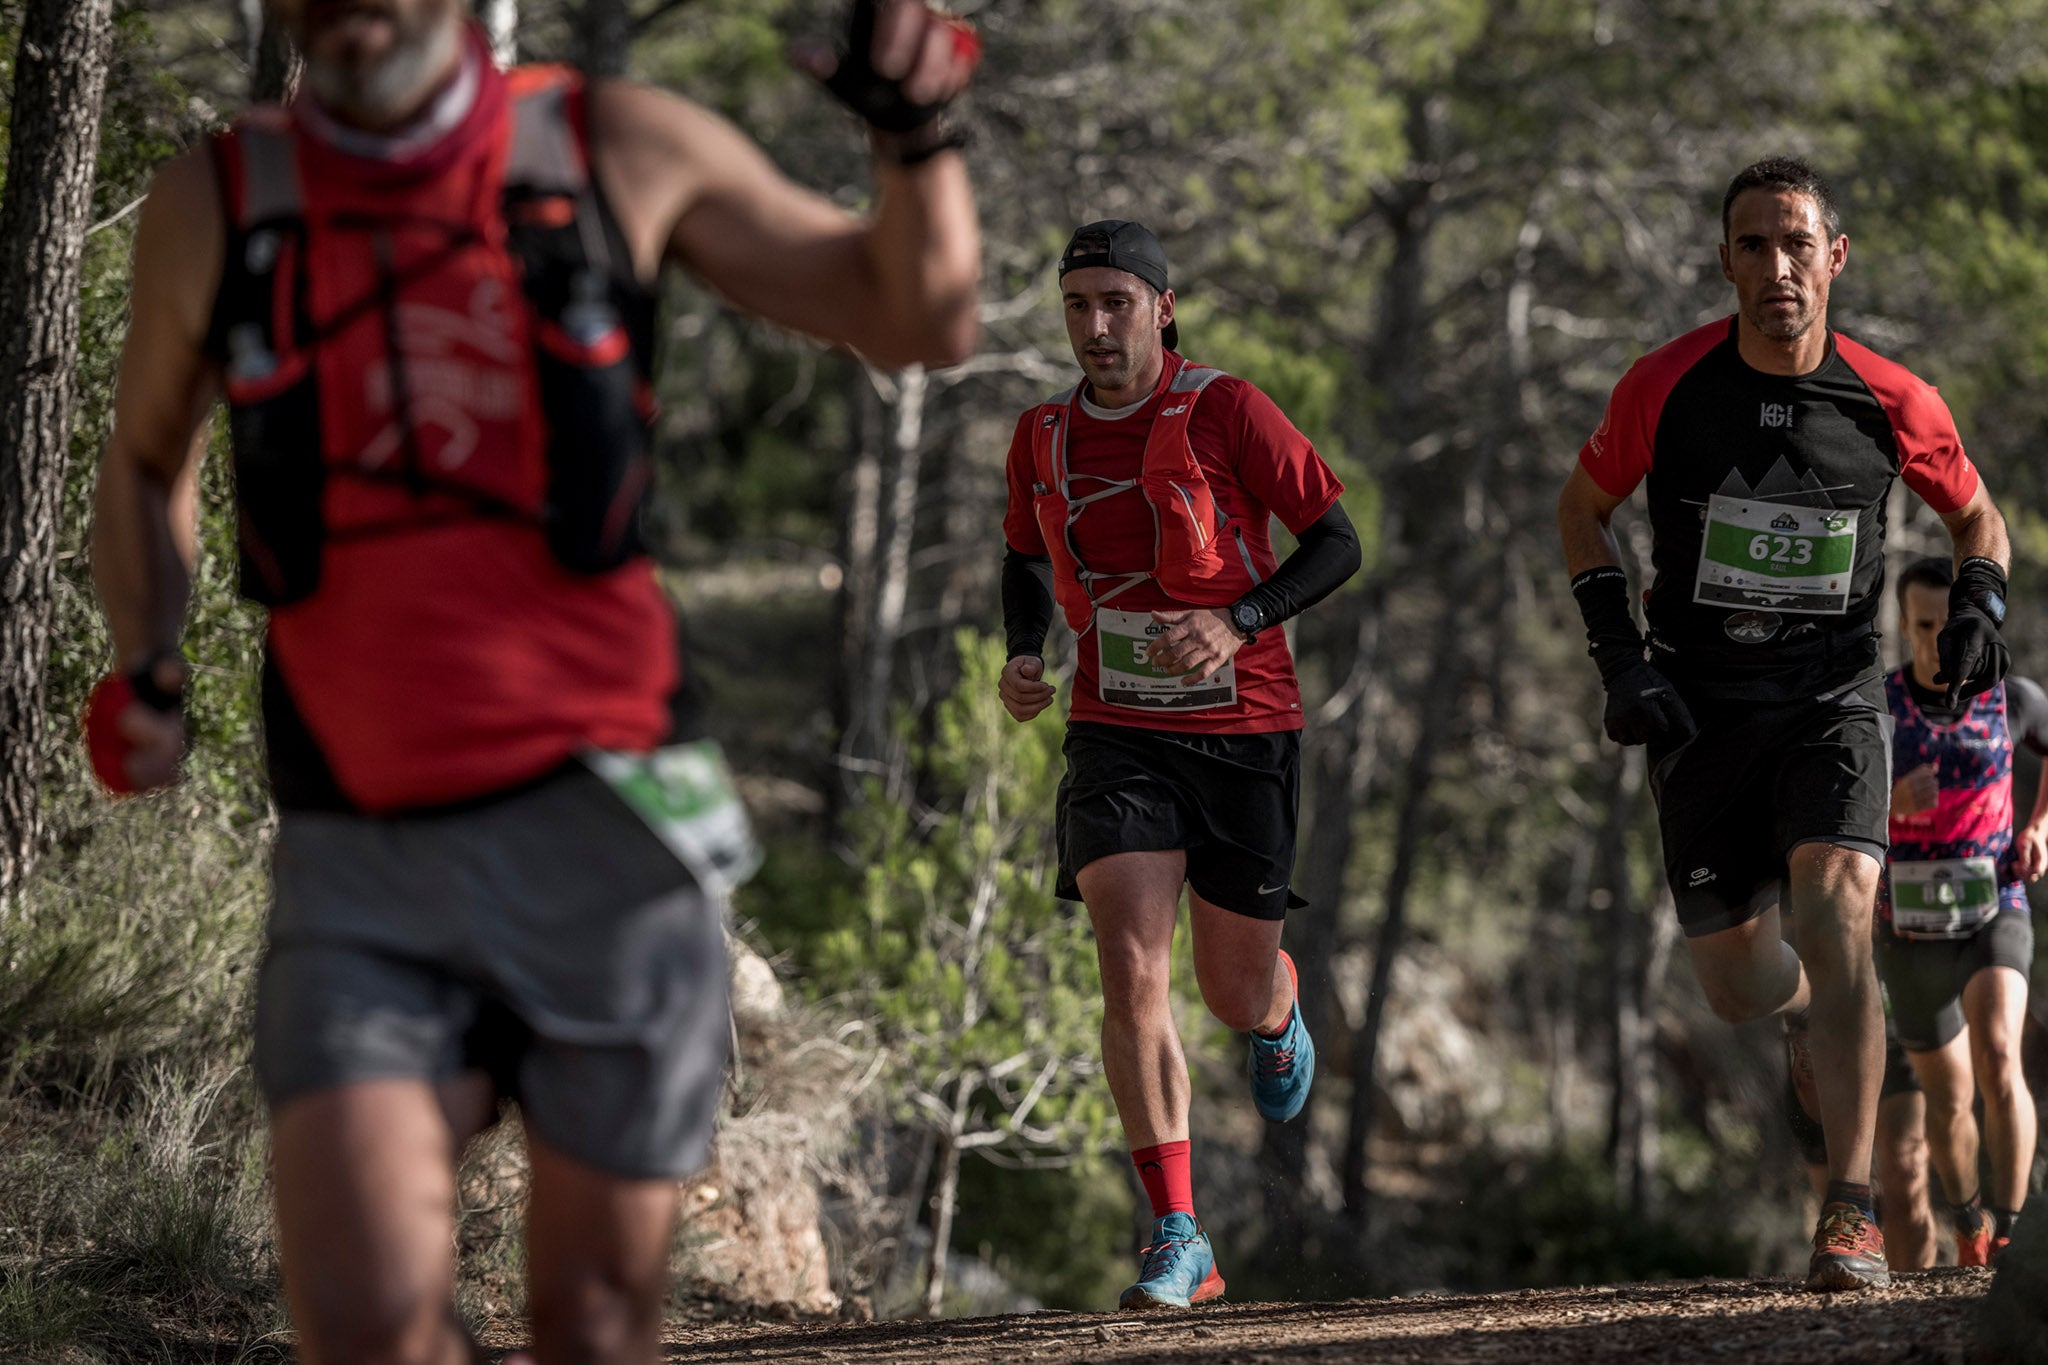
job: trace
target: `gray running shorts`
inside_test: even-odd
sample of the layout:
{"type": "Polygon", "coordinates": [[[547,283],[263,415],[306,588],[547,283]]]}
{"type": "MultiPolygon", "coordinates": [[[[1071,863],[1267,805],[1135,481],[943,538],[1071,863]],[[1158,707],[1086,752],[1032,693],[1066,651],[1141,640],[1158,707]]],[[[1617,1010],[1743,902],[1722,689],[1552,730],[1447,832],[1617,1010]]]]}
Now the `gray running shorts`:
{"type": "Polygon", "coordinates": [[[371,1079],[408,1076],[435,1082],[482,1068],[519,1104],[529,1131],[569,1157],[622,1178],[673,1178],[701,1166],[711,1136],[729,1042],[721,908],[603,781],[576,763],[537,784],[490,802],[445,812],[385,818],[310,812],[284,812],[273,854],[275,896],[257,997],[255,1061],[259,1082],[272,1109],[310,1091],[371,1079]]]}
{"type": "Polygon", "coordinates": [[[1969,938],[1949,940],[1907,940],[1881,930],[1876,939],[1876,964],[1890,1001],[1898,1036],[1909,1051],[1931,1051],[1947,1046],[1966,1026],[1960,996],[1976,972],[2004,966],[2028,977],[2033,959],[2034,932],[2022,887],[2010,884],[2001,890],[2001,909],[1969,938]]]}

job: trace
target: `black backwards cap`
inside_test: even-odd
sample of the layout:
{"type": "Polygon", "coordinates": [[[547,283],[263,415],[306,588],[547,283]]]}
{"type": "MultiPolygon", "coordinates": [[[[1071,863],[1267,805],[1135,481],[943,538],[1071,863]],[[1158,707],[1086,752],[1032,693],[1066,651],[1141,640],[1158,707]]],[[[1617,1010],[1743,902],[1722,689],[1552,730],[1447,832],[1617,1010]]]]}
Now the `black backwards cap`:
{"type": "MultiPolygon", "coordinates": [[[[1100,220],[1077,229],[1059,260],[1059,275],[1063,278],[1070,270],[1101,266],[1131,273],[1162,294],[1168,291],[1168,265],[1163,247],[1152,231],[1140,224],[1124,220],[1100,220]]],[[[1169,323],[1161,334],[1165,348],[1178,351],[1177,321],[1169,323]]]]}

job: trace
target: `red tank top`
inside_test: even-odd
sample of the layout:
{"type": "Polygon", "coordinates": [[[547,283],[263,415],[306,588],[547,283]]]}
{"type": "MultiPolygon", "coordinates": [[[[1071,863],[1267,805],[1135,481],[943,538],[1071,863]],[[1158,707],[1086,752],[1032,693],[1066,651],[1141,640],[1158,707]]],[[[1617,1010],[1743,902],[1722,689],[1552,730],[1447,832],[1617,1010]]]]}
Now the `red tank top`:
{"type": "MultiPolygon", "coordinates": [[[[319,398],[319,458],[328,470],[319,505],[326,532],[316,591],[270,613],[267,644],[285,696],[348,806],[376,814],[471,799],[535,778],[587,746],[645,751],[665,739],[680,672],[672,613],[645,556],[604,574],[572,574],[555,560],[537,520],[546,492],[545,434],[518,263],[506,247],[501,201],[514,97],[522,87],[561,76],[543,71],[502,75],[484,58],[474,105],[455,128],[419,154],[397,163],[355,155],[320,140],[302,119],[290,119],[304,221],[304,300],[319,398]]],[[[231,134],[226,164],[231,205],[245,192],[231,134]]]]}

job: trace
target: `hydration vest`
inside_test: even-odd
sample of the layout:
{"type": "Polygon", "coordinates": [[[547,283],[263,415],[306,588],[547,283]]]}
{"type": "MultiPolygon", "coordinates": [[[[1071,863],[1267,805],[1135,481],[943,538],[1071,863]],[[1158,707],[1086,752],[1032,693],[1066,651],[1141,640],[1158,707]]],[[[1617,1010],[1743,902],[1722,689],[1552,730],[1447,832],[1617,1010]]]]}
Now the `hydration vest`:
{"type": "Polygon", "coordinates": [[[1172,598],[1194,605],[1217,606],[1235,601],[1260,581],[1238,519],[1226,517],[1215,501],[1188,437],[1193,409],[1203,390],[1224,372],[1179,361],[1148,434],[1139,478],[1124,480],[1072,474],[1066,457],[1069,435],[1079,403],[1080,386],[1055,396],[1036,408],[1033,445],[1035,476],[1034,511],[1054,569],[1055,596],[1076,634],[1087,631],[1095,609],[1140,582],[1152,579],[1172,598]],[[1153,569],[1116,575],[1090,570],[1082,560],[1073,533],[1087,505],[1130,490],[1140,491],[1151,511],[1155,529],[1153,569]],[[1081,478],[1101,486],[1078,495],[1073,486],[1081,478]]]}
{"type": "Polygon", "coordinates": [[[651,361],[654,299],[635,277],[625,242],[591,175],[583,136],[581,79],[566,68],[533,67],[483,75],[486,126],[458,153],[477,188],[467,203],[453,204],[447,174],[366,167],[352,186],[326,183],[305,164],[317,153],[287,109],[257,109],[214,143],[228,234],[212,346],[222,358],[234,456],[242,592],[272,608],[302,601],[318,589],[326,546],[350,539],[420,532],[455,521],[486,518],[544,536],[556,562],[575,575],[602,575],[643,554],[639,518],[650,484],[651,361]],[[375,267],[353,296],[333,299],[336,278],[362,276],[365,246],[375,267]],[[390,413],[390,423],[366,437],[363,412],[390,413]],[[400,262],[393,243],[404,238],[414,258],[400,262]]]}

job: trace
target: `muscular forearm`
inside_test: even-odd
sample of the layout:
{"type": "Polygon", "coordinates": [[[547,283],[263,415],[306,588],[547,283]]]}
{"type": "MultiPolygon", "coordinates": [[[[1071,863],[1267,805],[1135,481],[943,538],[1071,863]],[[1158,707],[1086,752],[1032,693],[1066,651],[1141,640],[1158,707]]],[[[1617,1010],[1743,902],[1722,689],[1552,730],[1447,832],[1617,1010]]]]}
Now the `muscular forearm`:
{"type": "Polygon", "coordinates": [[[2002,514],[1987,498],[1954,520],[1946,519],[1953,543],[1955,563],[1959,566],[1967,559],[1980,557],[1991,560],[2003,569],[2009,569],[2011,552],[2006,524],[2002,514]]]}
{"type": "Polygon", "coordinates": [[[978,222],[964,158],[957,150],[944,151],[910,166],[898,165],[886,148],[878,146],[874,164],[878,204],[866,242],[866,252],[886,332],[863,348],[879,364],[943,366],[958,363],[973,353],[979,334],[978,290],[981,260],[978,222]]]}
{"type": "Polygon", "coordinates": [[[1619,549],[1608,519],[1583,506],[1560,504],[1559,526],[1568,576],[1575,578],[1593,567],[1620,567],[1619,549]]]}
{"type": "Polygon", "coordinates": [[[196,551],[197,461],[171,483],[114,447],[103,461],[95,494],[95,511],[91,542],[94,581],[113,642],[115,667],[124,670],[135,668],[156,655],[176,649],[182,633],[196,551]]]}

